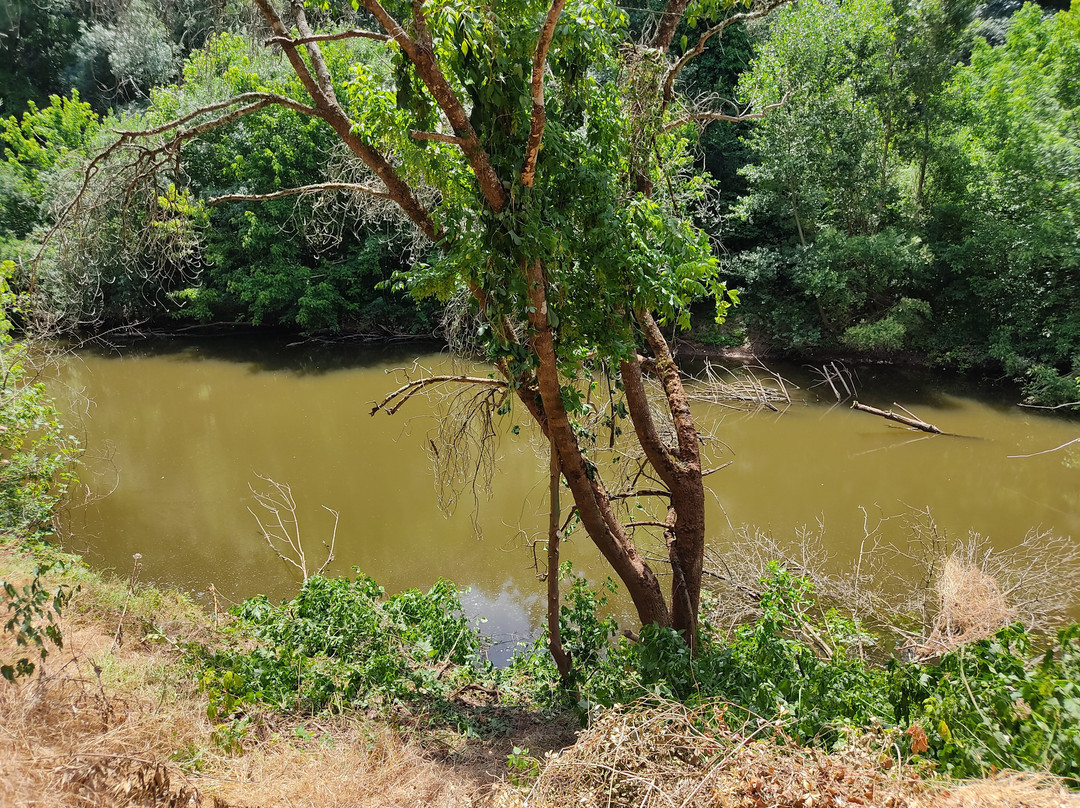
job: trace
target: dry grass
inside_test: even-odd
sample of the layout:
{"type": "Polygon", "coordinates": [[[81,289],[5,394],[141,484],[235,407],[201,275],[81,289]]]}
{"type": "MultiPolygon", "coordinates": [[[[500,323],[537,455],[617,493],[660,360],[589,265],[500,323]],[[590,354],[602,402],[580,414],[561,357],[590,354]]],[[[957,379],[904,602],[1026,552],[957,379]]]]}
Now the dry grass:
{"type": "Polygon", "coordinates": [[[943,654],[964,644],[984,639],[1010,623],[1014,616],[996,579],[956,554],[946,559],[935,587],[939,597],[939,606],[930,634],[924,643],[913,649],[916,658],[925,658],[943,654]]]}
{"type": "Polygon", "coordinates": [[[892,737],[882,730],[855,738],[845,750],[832,754],[783,743],[783,732],[776,732],[780,741],[754,738],[724,725],[724,705],[720,703],[692,710],[673,703],[660,708],[638,708],[606,710],[572,747],[548,756],[532,785],[504,784],[493,791],[491,804],[500,808],[561,808],[566,805],[587,808],[844,808],[851,806],[881,806],[885,808],[1079,808],[1080,798],[1051,777],[1010,773],[984,780],[960,783],[923,779],[921,773],[897,761],[892,737]]]}
{"type": "MultiPolygon", "coordinates": [[[[230,754],[215,739],[216,728],[206,719],[206,695],[197,689],[197,672],[183,662],[180,645],[195,640],[212,645],[223,641],[209,618],[183,596],[146,587],[130,592],[128,580],[104,580],[77,568],[68,577],[83,586],[62,619],[64,650],[50,650],[43,675],[11,685],[0,680],[0,808],[85,808],[89,806],[150,806],[196,808],[228,806],[434,806],[480,805],[506,770],[506,756],[517,742],[540,750],[563,745],[573,739],[564,722],[545,722],[529,715],[508,716],[508,737],[480,743],[452,733],[415,733],[357,715],[306,719],[269,712],[253,716],[238,753],[230,754]]],[[[0,548],[0,577],[20,585],[31,576],[33,564],[25,557],[0,548]]],[[[8,633],[0,633],[0,658],[10,659],[19,651],[8,633]]]]}
{"type": "MultiPolygon", "coordinates": [[[[214,640],[207,618],[182,597],[146,589],[128,597],[127,582],[104,582],[80,572],[83,588],[61,623],[66,646],[49,654],[44,674],[13,685],[0,681],[0,805],[4,808],[84,808],[88,806],[151,806],[197,808],[212,806],[456,806],[474,802],[505,767],[505,752],[494,748],[434,750],[364,718],[307,724],[297,738],[295,722],[275,715],[258,716],[243,741],[244,754],[228,755],[214,739],[215,728],[206,718],[206,697],[196,688],[194,671],[184,665],[176,648],[189,639],[214,640]],[[115,648],[116,627],[124,613],[123,643],[115,648]]],[[[33,566],[23,557],[0,551],[0,577],[20,584],[33,566]]],[[[6,660],[21,651],[6,633],[0,635],[0,656],[6,660]]]]}
{"type": "Polygon", "coordinates": [[[1071,792],[1054,779],[1034,774],[1005,773],[996,777],[953,786],[930,795],[922,804],[928,808],[998,808],[1077,808],[1080,804],[1080,795],[1071,792]]]}

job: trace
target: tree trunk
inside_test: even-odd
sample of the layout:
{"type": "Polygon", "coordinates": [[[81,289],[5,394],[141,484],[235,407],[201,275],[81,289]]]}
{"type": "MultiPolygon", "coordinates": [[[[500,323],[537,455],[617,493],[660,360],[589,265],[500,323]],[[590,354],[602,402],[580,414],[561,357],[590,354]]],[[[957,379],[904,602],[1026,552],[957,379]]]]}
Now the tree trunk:
{"type": "Polygon", "coordinates": [[[550,505],[547,553],[547,616],[549,639],[549,649],[558,669],[561,681],[565,684],[570,681],[572,660],[565,650],[562,644],[559,616],[560,612],[559,594],[560,584],[559,573],[561,508],[560,503],[560,483],[561,475],[555,444],[550,442],[550,505]]]}
{"type": "Polygon", "coordinates": [[[592,540],[627,588],[642,624],[671,625],[671,617],[656,575],[640,555],[614,513],[610,500],[596,471],[585,459],[562,400],[552,329],[548,317],[545,273],[539,262],[531,262],[524,268],[530,301],[531,348],[538,358],[537,379],[546,419],[548,437],[557,452],[562,473],[574,498],[582,524],[592,540]]]}

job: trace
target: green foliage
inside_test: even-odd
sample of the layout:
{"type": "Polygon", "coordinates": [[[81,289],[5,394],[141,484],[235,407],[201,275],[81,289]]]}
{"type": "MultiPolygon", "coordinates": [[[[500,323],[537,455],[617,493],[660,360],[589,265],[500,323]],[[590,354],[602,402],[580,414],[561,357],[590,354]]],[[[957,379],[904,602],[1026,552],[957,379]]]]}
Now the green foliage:
{"type": "Polygon", "coordinates": [[[236,0],[139,0],[122,3],[98,3],[91,0],[42,0],[38,2],[0,2],[0,105],[6,115],[25,111],[29,102],[44,104],[50,95],[66,95],[76,87],[99,114],[129,102],[143,101],[150,86],[173,77],[180,57],[203,44],[210,30],[219,27],[228,29],[242,27],[246,16],[243,2],[236,0]]]}
{"type": "Polygon", "coordinates": [[[923,727],[930,747],[924,754],[938,761],[943,770],[954,776],[977,776],[991,770],[1005,768],[1047,771],[1070,779],[1075,786],[1080,783],[1080,625],[1074,624],[1058,632],[1057,642],[1035,657],[1031,639],[1019,626],[1003,629],[995,637],[963,647],[943,657],[938,664],[921,669],[897,667],[892,673],[892,689],[903,693],[904,701],[897,699],[897,720],[923,727]]]}
{"type": "Polygon", "coordinates": [[[862,351],[918,350],[946,359],[996,363],[1025,383],[1027,395],[1046,404],[1066,401],[1080,350],[1080,322],[1071,289],[1080,266],[1077,112],[1075,85],[1080,27],[1078,8],[1046,16],[1033,4],[1015,14],[1003,44],[968,43],[972,5],[964,0],[867,1],[799,3],[778,14],[740,83],[741,97],[759,107],[787,96],[783,106],[752,126],[746,140],[753,157],[742,171],[748,186],[729,218],[736,236],[753,244],[724,261],[729,282],[746,292],[743,316],[752,330],[784,347],[846,346],[862,351]],[[933,313],[912,305],[912,301],[933,301],[933,313]]]}
{"type": "Polygon", "coordinates": [[[116,96],[107,98],[111,103],[144,95],[152,87],[166,82],[176,76],[181,47],[172,40],[171,33],[152,7],[144,0],[132,0],[114,20],[96,22],[82,27],[80,37],[74,48],[74,64],[69,72],[69,80],[89,97],[102,93],[102,87],[112,88],[116,96]]]}
{"type": "Polygon", "coordinates": [[[15,268],[9,260],[0,264],[0,535],[22,542],[37,540],[51,532],[51,522],[70,485],[75,479],[71,468],[78,454],[78,443],[71,435],[65,435],[57,411],[48,397],[43,383],[37,379],[33,362],[26,346],[13,342],[10,332],[12,327],[8,314],[14,307],[15,299],[6,282],[15,268]]]}
{"type": "Polygon", "coordinates": [[[48,106],[40,108],[31,101],[20,119],[13,116],[0,120],[0,206],[0,239],[6,238],[25,239],[34,228],[45,221],[44,210],[51,201],[49,184],[53,171],[73,157],[85,156],[91,148],[100,125],[100,118],[73,92],[70,98],[51,95],[48,106]]]}
{"type": "Polygon", "coordinates": [[[959,125],[943,145],[937,164],[941,183],[934,191],[935,208],[929,243],[939,258],[939,273],[946,283],[935,299],[935,312],[956,327],[949,338],[959,337],[1010,369],[1025,373],[1032,362],[1067,374],[1080,351],[1080,316],[1071,291],[1080,265],[1076,223],[1080,220],[1080,182],[1076,168],[1080,159],[1080,137],[1075,126],[1080,107],[1074,76],[1080,61],[1080,7],[1075,2],[1071,10],[1043,18],[1037,6],[1027,5],[1013,17],[1004,46],[994,47],[978,42],[969,63],[956,69],[943,101],[949,105],[959,125]]]}
{"type": "MultiPolygon", "coordinates": [[[[36,545],[51,532],[51,522],[74,477],[71,470],[78,449],[74,438],[64,435],[55,409],[42,384],[36,380],[28,348],[12,341],[9,314],[16,310],[16,300],[7,283],[15,267],[10,261],[0,262],[0,542],[36,545]]],[[[8,581],[0,581],[0,604],[7,619],[3,630],[13,635],[18,646],[34,648],[41,663],[47,658],[50,644],[62,649],[63,639],[57,620],[78,588],[63,583],[50,591],[41,580],[51,570],[63,571],[62,562],[49,562],[36,565],[30,582],[20,587],[8,581]]],[[[10,681],[33,674],[36,664],[28,657],[21,657],[12,662],[0,664],[0,675],[10,681]]]]}
{"type": "MultiPolygon", "coordinates": [[[[446,299],[465,286],[480,287],[488,295],[486,319],[497,327],[482,327],[477,338],[492,358],[506,358],[511,349],[500,338],[502,318],[525,323],[530,305],[522,268],[539,262],[547,282],[548,315],[554,328],[561,371],[568,381],[581,375],[583,356],[596,360],[625,358],[636,345],[633,311],[650,308],[672,325],[688,326],[690,301],[712,292],[724,306],[730,302],[722,285],[716,284],[716,262],[706,236],[690,224],[687,213],[702,197],[708,182],[693,173],[685,132],[664,129],[656,96],[662,64],[652,56],[619,54],[627,19],[616,6],[605,3],[568,3],[556,28],[550,51],[551,78],[545,85],[546,123],[534,183],[527,188],[520,179],[532,108],[529,80],[537,26],[547,7],[533,1],[498,4],[494,13],[458,4],[437,5],[429,18],[441,67],[465,98],[472,122],[496,170],[510,182],[508,206],[494,214],[478,191],[471,169],[455,147],[402,137],[410,127],[419,128],[435,101],[422,88],[398,78],[397,105],[392,113],[375,77],[367,72],[352,85],[354,103],[388,112],[367,115],[362,127],[366,139],[399,155],[410,181],[432,183],[441,194],[435,222],[445,232],[443,253],[398,277],[417,295],[446,299]],[[649,197],[638,190],[635,177],[665,186],[667,192],[649,197]]],[[[528,371],[532,356],[510,356],[512,375],[528,371]]]]}
{"type": "Polygon", "coordinates": [[[390,597],[370,578],[359,576],[355,579],[310,577],[294,600],[274,606],[264,597],[251,598],[236,610],[236,621],[229,629],[239,640],[237,648],[205,654],[202,684],[209,697],[208,716],[224,725],[242,717],[252,703],[266,703],[280,709],[313,712],[351,708],[387,708],[400,704],[467,727],[467,717],[457,714],[448,697],[461,684],[475,681],[488,665],[480,660],[481,640],[461,610],[456,588],[441,580],[427,594],[412,589],[390,597]]]}
{"type": "MultiPolygon", "coordinates": [[[[205,266],[195,284],[172,294],[182,316],[204,321],[229,320],[294,327],[310,332],[346,329],[431,332],[433,311],[381,287],[401,264],[405,241],[402,233],[373,222],[344,198],[314,195],[285,199],[221,204],[211,210],[205,236],[205,266]]],[[[192,187],[203,199],[229,194],[258,194],[329,181],[332,157],[341,150],[336,134],[320,121],[283,108],[273,107],[246,118],[243,129],[218,130],[184,151],[184,167],[192,187]]],[[[297,98],[303,90],[289,67],[265,54],[253,53],[246,38],[225,33],[211,39],[184,64],[184,84],[154,92],[152,118],[163,121],[219,95],[268,90],[297,98]]],[[[383,61],[372,47],[363,43],[352,50],[325,47],[340,82],[350,74],[350,58],[357,57],[359,70],[383,61]]]]}
{"type": "Polygon", "coordinates": [[[925,301],[909,298],[902,299],[879,319],[849,327],[843,334],[843,343],[863,352],[880,351],[893,352],[898,351],[908,343],[913,336],[925,331],[926,325],[931,318],[931,307],[925,301]]]}
{"type": "Polygon", "coordinates": [[[529,755],[529,749],[514,746],[512,751],[507,757],[507,767],[509,771],[509,782],[516,787],[526,787],[532,784],[540,774],[542,766],[539,760],[529,755]]]}
{"type": "MultiPolygon", "coordinates": [[[[61,650],[63,646],[63,637],[57,621],[73,596],[80,588],[61,583],[53,591],[43,586],[41,578],[53,569],[52,563],[35,567],[32,580],[20,588],[7,581],[0,581],[0,588],[3,592],[2,600],[5,614],[10,615],[4,626],[4,631],[13,635],[18,647],[34,647],[42,664],[48,655],[50,644],[61,650]]],[[[32,675],[36,666],[29,657],[21,657],[12,663],[0,665],[0,674],[10,682],[14,682],[17,678],[32,675]]]]}
{"type": "MultiPolygon", "coordinates": [[[[726,721],[745,723],[747,730],[770,732],[779,724],[786,736],[802,743],[838,746],[853,731],[875,724],[895,728],[904,741],[903,752],[915,760],[933,760],[955,777],[978,776],[1003,768],[1049,771],[1080,781],[1080,624],[1064,629],[1044,655],[1035,656],[1034,640],[1019,627],[1006,628],[990,639],[968,645],[925,665],[894,661],[881,668],[849,652],[857,639],[869,639],[860,624],[836,612],[817,608],[810,583],[773,563],[762,582],[761,617],[724,637],[703,623],[698,655],[692,659],[682,637],[669,629],[646,625],[636,643],[622,638],[613,643],[614,626],[587,633],[589,666],[575,679],[582,706],[673,699],[690,704],[722,699],[732,703],[726,721]],[[930,748],[912,747],[913,734],[898,731],[917,726],[926,734],[930,748]]],[[[542,694],[543,671],[555,678],[552,662],[536,660],[544,645],[539,641],[533,654],[523,653],[512,661],[509,678],[520,686],[531,681],[538,699],[542,694]]],[[[588,612],[604,601],[581,583],[568,593],[564,614],[573,613],[577,623],[596,625],[588,612]]],[[[568,694],[548,691],[557,700],[568,694]]]]}
{"type": "MultiPolygon", "coordinates": [[[[454,586],[441,580],[428,594],[413,589],[390,597],[370,578],[309,579],[295,600],[275,606],[259,596],[236,609],[233,649],[202,653],[202,680],[219,744],[228,753],[240,750],[256,703],[303,712],[406,707],[415,713],[472,732],[477,720],[455,707],[450,694],[469,684],[497,685],[501,696],[543,709],[576,708],[584,719],[593,705],[672,699],[691,704],[722,699],[731,703],[725,719],[766,734],[780,727],[787,739],[834,748],[854,731],[875,724],[895,729],[910,760],[934,761],[953,776],[979,776],[1001,767],[1051,772],[1080,781],[1080,624],[1062,630],[1044,654],[1035,655],[1035,640],[1017,626],[944,655],[938,662],[923,665],[895,660],[880,667],[852,652],[871,638],[855,620],[816,604],[811,584],[774,563],[762,582],[761,617],[725,636],[703,622],[698,655],[693,658],[679,633],[650,624],[634,642],[618,635],[614,619],[599,616],[614,585],[605,583],[601,594],[576,577],[565,593],[560,618],[564,646],[574,654],[573,687],[562,688],[544,636],[518,652],[506,669],[495,671],[478,657],[484,643],[461,613],[454,586]],[[911,747],[921,731],[929,747],[911,747]]],[[[515,749],[507,758],[511,776],[525,782],[535,775],[537,762],[526,749],[515,749]]]]}

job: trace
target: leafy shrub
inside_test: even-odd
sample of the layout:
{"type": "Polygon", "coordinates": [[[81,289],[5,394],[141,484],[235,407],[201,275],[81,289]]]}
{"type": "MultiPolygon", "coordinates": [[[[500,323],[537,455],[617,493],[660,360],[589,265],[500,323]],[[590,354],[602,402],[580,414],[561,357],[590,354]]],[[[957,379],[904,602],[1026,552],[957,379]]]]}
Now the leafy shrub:
{"type": "MultiPolygon", "coordinates": [[[[592,670],[579,676],[579,698],[584,705],[674,699],[691,705],[721,699],[733,703],[725,720],[745,722],[747,730],[771,731],[778,721],[787,736],[801,743],[840,745],[853,728],[880,725],[902,730],[906,755],[936,762],[954,776],[979,776],[1000,768],[1047,770],[1080,781],[1080,624],[1061,630],[1056,643],[1041,656],[1035,656],[1034,641],[1020,626],[1003,629],[996,636],[946,654],[935,664],[920,665],[896,660],[880,667],[848,653],[845,645],[864,632],[856,622],[829,611],[816,623],[809,616],[817,612],[810,583],[773,564],[763,581],[762,616],[724,638],[703,624],[698,655],[692,659],[682,637],[672,630],[646,625],[637,643],[622,639],[606,648],[591,649],[592,670]]],[[[591,600],[583,591],[569,594],[582,620],[591,600]]],[[[536,673],[542,668],[534,657],[525,654],[512,665],[536,673]]]]}
{"type": "MultiPolygon", "coordinates": [[[[49,653],[47,645],[52,644],[58,649],[63,648],[63,637],[57,621],[62,611],[79,588],[62,583],[54,590],[47,589],[42,583],[42,577],[50,571],[53,565],[48,564],[35,567],[32,580],[20,588],[7,581],[0,581],[0,600],[10,617],[4,625],[4,631],[13,635],[19,647],[35,647],[42,663],[49,653]]],[[[21,657],[12,663],[0,664],[0,675],[12,683],[19,677],[32,675],[36,666],[28,657],[21,657]]]]}
{"type": "Polygon", "coordinates": [[[936,761],[953,776],[976,776],[1000,768],[1043,770],[1071,779],[1074,786],[1080,785],[1080,639],[1080,625],[1074,624],[1060,631],[1056,643],[1037,656],[1030,636],[1018,625],[1001,630],[995,637],[966,646],[943,657],[938,664],[923,668],[895,666],[889,690],[900,722],[923,728],[929,748],[924,754],[936,761]]]}
{"type": "Polygon", "coordinates": [[[423,710],[434,709],[450,716],[449,692],[488,667],[480,658],[482,641],[462,611],[455,586],[441,579],[427,594],[411,589],[389,598],[375,581],[360,574],[356,579],[311,577],[292,601],[274,606],[263,596],[250,599],[236,609],[236,621],[229,631],[252,642],[252,648],[223,650],[204,655],[203,686],[210,696],[209,715],[213,720],[234,717],[255,701],[283,709],[313,712],[351,707],[379,708],[401,703],[423,710]]]}
{"type": "Polygon", "coordinates": [[[14,342],[10,333],[12,326],[7,314],[16,302],[6,282],[15,268],[11,261],[0,263],[0,535],[22,542],[38,539],[51,532],[51,521],[70,484],[75,480],[71,467],[78,453],[78,445],[74,438],[65,434],[57,412],[42,383],[38,380],[26,346],[14,342]]]}

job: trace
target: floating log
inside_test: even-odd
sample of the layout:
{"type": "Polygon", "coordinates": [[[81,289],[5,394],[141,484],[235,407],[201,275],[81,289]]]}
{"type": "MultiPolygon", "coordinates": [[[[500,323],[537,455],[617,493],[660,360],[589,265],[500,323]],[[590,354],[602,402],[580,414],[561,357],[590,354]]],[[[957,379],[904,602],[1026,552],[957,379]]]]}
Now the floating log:
{"type": "Polygon", "coordinates": [[[908,414],[907,416],[896,414],[891,409],[887,411],[860,404],[857,400],[852,403],[852,409],[865,412],[906,425],[911,428],[934,434],[943,434],[939,428],[916,417],[907,410],[894,402],[894,406],[898,407],[908,414]]]}

